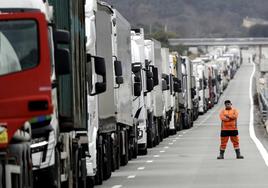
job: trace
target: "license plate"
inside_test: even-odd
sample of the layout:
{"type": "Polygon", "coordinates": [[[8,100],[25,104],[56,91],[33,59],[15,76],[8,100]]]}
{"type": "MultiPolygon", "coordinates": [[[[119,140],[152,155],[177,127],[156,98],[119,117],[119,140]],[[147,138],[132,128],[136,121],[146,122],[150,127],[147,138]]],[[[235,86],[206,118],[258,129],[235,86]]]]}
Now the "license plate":
{"type": "Polygon", "coordinates": [[[4,131],[0,133],[0,144],[4,144],[8,143],[8,135],[6,130],[4,130],[4,131]]]}

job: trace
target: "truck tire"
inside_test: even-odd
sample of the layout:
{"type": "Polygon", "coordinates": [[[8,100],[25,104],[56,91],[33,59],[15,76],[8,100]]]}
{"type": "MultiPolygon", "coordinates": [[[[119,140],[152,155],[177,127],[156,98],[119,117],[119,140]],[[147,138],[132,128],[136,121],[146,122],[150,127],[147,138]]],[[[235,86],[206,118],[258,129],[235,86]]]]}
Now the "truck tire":
{"type": "Polygon", "coordinates": [[[55,149],[55,159],[54,170],[53,174],[54,178],[54,182],[53,186],[50,187],[54,188],[61,188],[61,165],[60,161],[61,161],[60,157],[60,153],[58,149],[55,149]]]}
{"type": "Polygon", "coordinates": [[[147,129],[147,146],[148,148],[152,148],[153,146],[153,129],[152,131],[154,124],[153,126],[153,121],[152,112],[151,114],[148,110],[147,121],[148,122],[147,126],[148,124],[147,129]]]}
{"type": "MultiPolygon", "coordinates": [[[[19,165],[20,170],[21,174],[14,174],[11,178],[12,187],[21,188],[27,187],[31,188],[33,187],[32,172],[32,162],[30,148],[30,143],[26,142],[25,143],[11,144],[9,149],[9,153],[17,160],[15,161],[9,161],[11,162],[7,164],[10,164],[19,165]]],[[[5,167],[4,166],[2,170],[3,171],[5,171],[5,167]]],[[[6,177],[1,177],[3,179],[2,180],[6,177]]],[[[1,175],[5,174],[5,172],[2,174],[1,175]]],[[[4,165],[4,161],[2,164],[4,165]]]]}
{"type": "Polygon", "coordinates": [[[151,140],[153,140],[152,136],[153,138],[152,133],[152,132],[150,128],[146,129],[148,130],[147,134],[147,138],[148,148],[152,148],[153,146],[153,141],[151,140]]]}
{"type": "Polygon", "coordinates": [[[102,143],[102,136],[99,136],[98,140],[97,141],[98,146],[97,147],[97,169],[96,174],[94,178],[95,185],[102,185],[103,179],[103,158],[102,143]]]}
{"type": "Polygon", "coordinates": [[[128,144],[129,142],[128,135],[126,131],[124,130],[122,130],[120,136],[121,134],[121,149],[122,147],[121,154],[121,158],[120,156],[121,160],[120,159],[121,163],[121,166],[123,166],[127,165],[128,161],[128,156],[129,144],[128,144]],[[123,152],[123,148],[125,152],[124,154],[123,152]]]}
{"type": "Polygon", "coordinates": [[[110,135],[108,135],[104,138],[103,143],[103,179],[106,180],[110,178],[111,177],[112,169],[112,153],[111,148],[112,140],[110,135]]]}
{"type": "Polygon", "coordinates": [[[87,188],[93,188],[95,183],[94,178],[95,177],[90,177],[88,176],[86,180],[86,182],[87,188]]]}
{"type": "Polygon", "coordinates": [[[138,142],[136,141],[134,141],[134,145],[133,158],[136,159],[138,155],[139,151],[138,150],[138,142]]]}
{"type": "Polygon", "coordinates": [[[142,155],[147,155],[148,151],[147,148],[143,148],[145,149],[139,149],[139,153],[137,154],[142,155]]]}
{"type": "Polygon", "coordinates": [[[112,138],[114,138],[112,148],[113,146],[112,151],[113,160],[112,163],[112,169],[113,171],[120,168],[120,152],[121,154],[120,148],[121,144],[120,137],[120,131],[116,131],[118,132],[114,133],[114,137],[112,138]]]}

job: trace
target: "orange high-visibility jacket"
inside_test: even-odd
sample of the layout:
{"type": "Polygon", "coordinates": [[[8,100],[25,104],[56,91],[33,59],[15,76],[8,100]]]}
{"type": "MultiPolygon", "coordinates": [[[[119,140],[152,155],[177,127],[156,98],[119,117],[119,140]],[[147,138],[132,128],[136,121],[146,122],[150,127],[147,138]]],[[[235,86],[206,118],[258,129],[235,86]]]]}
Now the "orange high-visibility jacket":
{"type": "Polygon", "coordinates": [[[232,108],[230,110],[222,109],[220,113],[220,118],[222,122],[222,124],[221,129],[224,130],[237,130],[237,125],[238,111],[236,109],[232,108]]]}

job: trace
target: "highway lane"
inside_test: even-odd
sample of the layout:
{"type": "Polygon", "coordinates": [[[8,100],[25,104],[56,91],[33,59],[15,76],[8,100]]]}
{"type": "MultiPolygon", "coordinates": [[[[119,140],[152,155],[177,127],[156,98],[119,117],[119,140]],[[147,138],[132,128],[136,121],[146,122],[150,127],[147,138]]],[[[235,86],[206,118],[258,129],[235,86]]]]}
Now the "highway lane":
{"type": "Polygon", "coordinates": [[[101,186],[95,186],[98,188],[118,188],[122,187],[133,188],[155,188],[160,187],[171,188],[175,188],[179,187],[184,188],[224,188],[228,187],[239,188],[264,188],[268,186],[268,168],[265,163],[255,144],[250,137],[249,132],[250,113],[249,86],[249,81],[253,66],[245,62],[237,73],[234,80],[230,82],[228,87],[222,96],[218,104],[204,115],[199,117],[192,129],[182,131],[173,136],[166,139],[155,148],[149,150],[148,155],[144,156],[139,156],[138,159],[130,161],[128,165],[113,173],[112,177],[101,186]],[[219,150],[219,141],[220,127],[219,112],[223,105],[224,99],[230,99],[235,107],[239,110],[239,118],[238,123],[241,141],[241,151],[245,158],[242,160],[237,160],[230,141],[225,154],[225,160],[216,160],[219,150]]]}

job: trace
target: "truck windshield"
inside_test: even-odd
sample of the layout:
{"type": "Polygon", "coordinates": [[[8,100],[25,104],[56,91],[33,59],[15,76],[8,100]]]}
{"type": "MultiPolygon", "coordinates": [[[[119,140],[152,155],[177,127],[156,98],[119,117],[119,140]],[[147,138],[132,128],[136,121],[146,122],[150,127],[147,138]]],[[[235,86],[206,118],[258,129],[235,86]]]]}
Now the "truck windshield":
{"type": "Polygon", "coordinates": [[[39,59],[38,43],[37,26],[36,22],[33,20],[5,20],[0,22],[0,76],[3,75],[16,72],[21,71],[32,68],[38,65],[39,59]]]}

